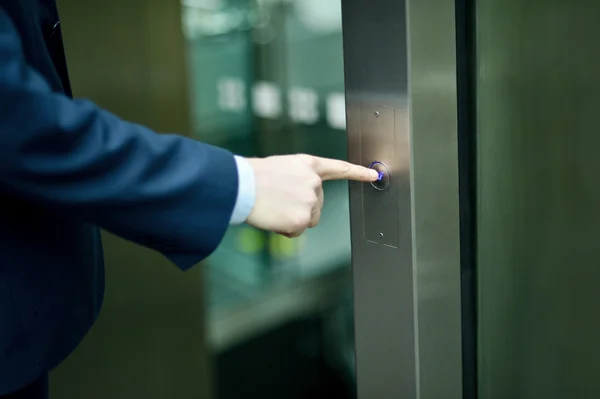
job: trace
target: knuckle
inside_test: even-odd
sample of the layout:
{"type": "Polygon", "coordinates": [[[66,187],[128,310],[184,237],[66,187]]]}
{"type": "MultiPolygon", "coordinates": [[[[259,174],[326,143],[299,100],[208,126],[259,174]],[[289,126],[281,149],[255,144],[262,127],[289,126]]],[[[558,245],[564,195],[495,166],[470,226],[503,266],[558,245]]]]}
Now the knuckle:
{"type": "Polygon", "coordinates": [[[302,231],[307,228],[308,223],[310,223],[310,221],[308,221],[304,218],[303,214],[299,214],[292,218],[289,222],[288,227],[286,228],[284,232],[291,235],[296,234],[301,231],[302,231]]]}
{"type": "Polygon", "coordinates": [[[307,195],[306,199],[306,203],[310,208],[312,210],[318,204],[319,200],[317,195],[314,192],[309,195],[307,195]]]}
{"type": "Polygon", "coordinates": [[[339,160],[337,160],[337,168],[340,170],[341,174],[346,175],[350,173],[351,169],[351,165],[346,162],[339,160]]]}
{"type": "Polygon", "coordinates": [[[312,217],[310,223],[309,227],[312,228],[316,227],[318,224],[320,220],[320,213],[318,213],[312,217]]]}
{"type": "Polygon", "coordinates": [[[294,234],[299,231],[299,228],[296,222],[290,220],[287,225],[286,228],[281,231],[285,234],[290,235],[294,234]]]}
{"type": "Polygon", "coordinates": [[[319,204],[320,203],[318,195],[315,193],[311,199],[311,204],[313,208],[317,208],[317,207],[319,204]]]}
{"type": "Polygon", "coordinates": [[[305,165],[313,169],[316,163],[316,159],[313,156],[306,154],[300,154],[299,157],[300,161],[305,165]]]}
{"type": "Polygon", "coordinates": [[[307,228],[311,221],[311,216],[309,212],[304,212],[300,214],[299,214],[296,221],[296,227],[298,231],[303,230],[307,228]]]}
{"type": "Polygon", "coordinates": [[[316,190],[320,188],[322,184],[321,178],[317,175],[315,174],[310,178],[309,183],[310,184],[312,188],[316,190]]]}

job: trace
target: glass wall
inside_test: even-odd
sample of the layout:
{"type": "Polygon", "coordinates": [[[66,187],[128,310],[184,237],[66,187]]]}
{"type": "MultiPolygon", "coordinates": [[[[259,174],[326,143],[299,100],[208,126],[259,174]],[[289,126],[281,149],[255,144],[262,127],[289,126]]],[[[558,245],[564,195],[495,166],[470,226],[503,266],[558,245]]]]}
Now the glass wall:
{"type": "MultiPolygon", "coordinates": [[[[325,186],[325,204],[320,225],[297,239],[289,239],[244,225],[231,228],[220,247],[208,261],[205,270],[208,300],[208,338],[213,357],[216,396],[220,399],[236,398],[256,394],[263,398],[348,398],[354,396],[353,355],[348,194],[347,182],[328,182],[325,186]]],[[[341,159],[346,159],[345,111],[340,0],[184,0],[182,4],[183,27],[188,44],[189,68],[193,87],[191,91],[196,139],[225,147],[245,157],[300,152],[341,159]]]]}

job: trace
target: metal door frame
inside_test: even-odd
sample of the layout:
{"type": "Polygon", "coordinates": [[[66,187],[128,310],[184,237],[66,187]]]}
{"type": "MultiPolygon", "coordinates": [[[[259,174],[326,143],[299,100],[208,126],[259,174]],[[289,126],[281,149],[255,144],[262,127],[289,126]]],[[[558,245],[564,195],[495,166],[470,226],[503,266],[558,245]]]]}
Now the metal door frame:
{"type": "Polygon", "coordinates": [[[342,5],[347,113],[348,155],[350,161],[368,166],[372,161],[383,161],[391,170],[391,184],[385,191],[378,191],[366,184],[350,183],[351,233],[355,304],[356,363],[358,399],[392,399],[397,398],[458,399],[463,397],[463,360],[461,294],[461,216],[459,206],[459,146],[458,125],[456,11],[455,0],[343,0],[342,5]]]}

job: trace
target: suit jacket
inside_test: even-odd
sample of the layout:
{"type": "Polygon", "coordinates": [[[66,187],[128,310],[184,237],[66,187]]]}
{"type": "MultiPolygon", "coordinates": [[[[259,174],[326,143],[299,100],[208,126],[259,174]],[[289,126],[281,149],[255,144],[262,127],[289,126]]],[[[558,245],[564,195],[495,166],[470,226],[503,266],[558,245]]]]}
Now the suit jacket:
{"type": "Polygon", "coordinates": [[[142,126],[124,121],[88,101],[72,99],[62,43],[59,20],[53,0],[0,0],[0,395],[16,390],[33,381],[60,363],[79,343],[95,320],[101,306],[104,288],[103,261],[99,227],[161,252],[182,269],[189,268],[214,250],[227,229],[237,196],[238,178],[234,156],[227,151],[175,135],[159,135],[142,126]]]}

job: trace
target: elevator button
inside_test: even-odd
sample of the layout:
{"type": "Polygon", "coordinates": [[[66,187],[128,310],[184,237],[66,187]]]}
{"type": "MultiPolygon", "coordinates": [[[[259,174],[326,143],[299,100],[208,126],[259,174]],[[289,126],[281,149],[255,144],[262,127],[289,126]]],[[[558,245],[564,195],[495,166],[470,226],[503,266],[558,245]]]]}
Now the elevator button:
{"type": "Polygon", "coordinates": [[[370,183],[374,188],[381,191],[386,189],[389,186],[391,177],[389,170],[384,163],[377,161],[373,161],[368,167],[377,171],[379,175],[377,180],[370,183]]]}

